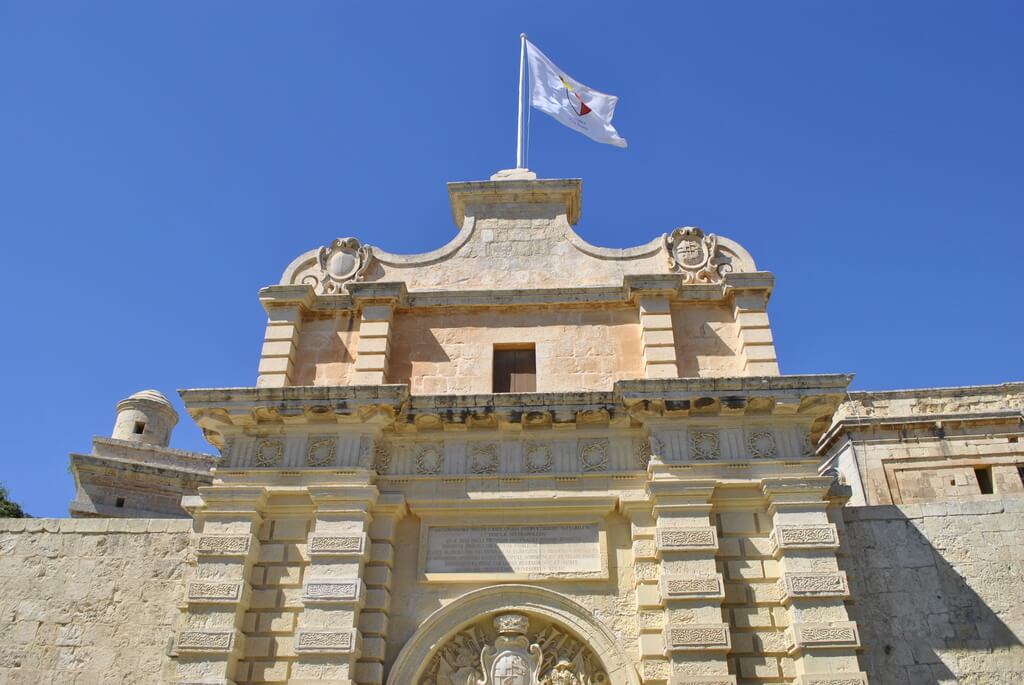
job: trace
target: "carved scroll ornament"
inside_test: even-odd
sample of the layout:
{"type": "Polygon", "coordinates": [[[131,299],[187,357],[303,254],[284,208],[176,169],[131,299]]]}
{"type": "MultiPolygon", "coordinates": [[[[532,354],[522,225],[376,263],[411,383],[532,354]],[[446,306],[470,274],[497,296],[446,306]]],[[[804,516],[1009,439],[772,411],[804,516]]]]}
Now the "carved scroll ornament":
{"type": "Polygon", "coordinates": [[[682,275],[684,283],[712,283],[721,281],[725,274],[731,272],[733,268],[729,261],[719,250],[718,237],[713,234],[706,234],[701,229],[694,227],[684,227],[676,229],[664,239],[671,270],[682,275]]]}
{"type": "Polygon", "coordinates": [[[357,238],[337,238],[329,245],[319,249],[317,255],[318,268],[314,273],[309,273],[302,278],[302,283],[313,287],[319,294],[331,294],[339,292],[344,284],[351,281],[361,281],[374,258],[371,246],[362,245],[357,238]]]}

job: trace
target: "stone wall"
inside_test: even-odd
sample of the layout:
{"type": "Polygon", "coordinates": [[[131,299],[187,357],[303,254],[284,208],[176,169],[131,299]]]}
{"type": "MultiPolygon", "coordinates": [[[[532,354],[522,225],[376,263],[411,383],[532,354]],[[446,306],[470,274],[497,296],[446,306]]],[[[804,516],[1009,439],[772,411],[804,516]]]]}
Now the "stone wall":
{"type": "Polygon", "coordinates": [[[636,307],[618,306],[595,309],[545,307],[479,311],[468,310],[433,313],[400,312],[395,318],[388,378],[389,383],[408,383],[413,394],[492,393],[493,346],[505,344],[532,344],[536,346],[537,391],[558,392],[611,389],[615,380],[643,378],[639,317],[636,307]]]}
{"type": "Polygon", "coordinates": [[[891,506],[849,507],[842,510],[847,530],[844,563],[849,576],[852,596],[851,617],[858,623],[864,648],[860,663],[873,682],[889,685],[928,683],[998,684],[1024,681],[1024,548],[1020,543],[1020,532],[1024,526],[1024,499],[990,497],[980,501],[891,506]]]}
{"type": "Polygon", "coordinates": [[[167,663],[166,656],[184,585],[183,580],[191,520],[159,519],[0,519],[0,683],[125,684],[156,682],[167,663]]]}

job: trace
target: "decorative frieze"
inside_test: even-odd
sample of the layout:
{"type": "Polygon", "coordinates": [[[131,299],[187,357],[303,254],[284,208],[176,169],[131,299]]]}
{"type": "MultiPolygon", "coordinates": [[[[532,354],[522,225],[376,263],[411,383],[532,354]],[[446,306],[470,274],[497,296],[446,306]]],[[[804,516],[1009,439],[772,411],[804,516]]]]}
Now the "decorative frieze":
{"type": "Polygon", "coordinates": [[[860,642],[856,622],[849,622],[823,623],[795,623],[790,627],[792,641],[797,649],[859,648],[860,642]]]}
{"type": "Polygon", "coordinates": [[[199,536],[195,545],[195,552],[197,556],[238,556],[243,557],[248,556],[252,547],[253,537],[249,535],[204,534],[199,536]]]}
{"type": "Polygon", "coordinates": [[[812,525],[777,525],[772,532],[770,537],[776,557],[785,550],[809,549],[814,550],[833,550],[838,549],[839,543],[837,530],[833,524],[816,524],[812,525]]]}
{"type": "Polygon", "coordinates": [[[364,556],[367,551],[367,543],[365,534],[355,535],[339,535],[317,534],[313,533],[308,537],[307,553],[311,556],[364,556]]]}
{"type": "Polygon", "coordinates": [[[730,651],[731,645],[728,624],[693,624],[666,629],[666,639],[668,652],[697,650],[708,651],[730,651]]]}
{"type": "Polygon", "coordinates": [[[186,630],[178,633],[175,643],[175,649],[180,654],[206,654],[229,653],[233,651],[237,642],[244,638],[235,630],[186,630]]]}
{"type": "Polygon", "coordinates": [[[314,579],[306,582],[304,586],[302,599],[304,603],[343,603],[358,604],[363,601],[365,594],[365,587],[363,581],[358,579],[314,579]]]}
{"type": "Polygon", "coordinates": [[[349,654],[357,652],[360,645],[360,636],[358,630],[352,629],[335,631],[329,630],[311,630],[299,629],[295,635],[294,650],[300,653],[349,654]]]}
{"type": "Polygon", "coordinates": [[[233,582],[210,581],[200,580],[198,581],[190,581],[187,585],[186,598],[189,603],[198,604],[233,604],[242,600],[247,589],[246,584],[241,581],[233,582]]]}
{"type": "Polygon", "coordinates": [[[713,599],[722,600],[724,596],[724,585],[720,575],[708,576],[684,576],[668,575],[661,578],[660,585],[663,598],[667,600],[696,600],[713,599]]]}
{"type": "Polygon", "coordinates": [[[844,598],[849,596],[849,589],[845,573],[840,571],[825,573],[785,573],[779,581],[784,592],[787,600],[821,598],[827,597],[844,598]]]}
{"type": "Polygon", "coordinates": [[[689,551],[698,552],[715,552],[718,548],[717,531],[711,527],[659,527],[656,534],[657,546],[660,551],[685,552],[689,551]]]}

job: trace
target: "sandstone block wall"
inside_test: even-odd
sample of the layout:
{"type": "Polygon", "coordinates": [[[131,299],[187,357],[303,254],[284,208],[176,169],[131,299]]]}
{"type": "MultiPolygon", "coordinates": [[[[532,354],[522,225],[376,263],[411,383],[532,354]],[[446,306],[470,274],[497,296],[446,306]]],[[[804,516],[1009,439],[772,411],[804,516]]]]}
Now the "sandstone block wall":
{"type": "Polygon", "coordinates": [[[844,564],[849,577],[853,602],[849,612],[859,627],[864,648],[860,663],[873,682],[889,685],[930,683],[995,684],[1024,682],[1024,549],[1019,542],[1024,523],[1024,499],[993,497],[980,501],[891,506],[853,507],[842,509],[846,527],[844,564]]]}
{"type": "Polygon", "coordinates": [[[0,519],[0,683],[127,684],[159,682],[183,590],[191,520],[152,519],[0,519]]]}

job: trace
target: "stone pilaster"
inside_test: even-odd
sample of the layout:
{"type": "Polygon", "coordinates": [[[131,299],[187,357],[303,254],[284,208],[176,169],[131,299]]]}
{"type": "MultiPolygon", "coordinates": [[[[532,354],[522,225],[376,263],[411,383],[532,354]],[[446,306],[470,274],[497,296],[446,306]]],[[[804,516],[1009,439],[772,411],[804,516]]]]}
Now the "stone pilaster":
{"type": "Polygon", "coordinates": [[[295,353],[298,342],[302,316],[299,304],[268,306],[268,321],[259,363],[257,387],[285,387],[293,384],[295,365],[295,353]]]}
{"type": "Polygon", "coordinates": [[[678,378],[676,351],[669,296],[644,295],[639,298],[641,331],[646,378],[678,378]]]}
{"type": "Polygon", "coordinates": [[[244,651],[245,638],[242,629],[251,594],[250,578],[253,565],[259,554],[258,533],[267,499],[266,489],[259,486],[212,486],[200,488],[200,495],[183,498],[183,503],[193,516],[195,535],[192,542],[197,564],[186,585],[184,610],[174,642],[173,655],[175,662],[173,683],[180,685],[233,685],[238,662],[244,651]]]}
{"type": "Polygon", "coordinates": [[[370,540],[370,554],[362,576],[367,589],[366,602],[359,616],[358,627],[363,639],[363,650],[355,669],[355,679],[359,685],[380,685],[383,681],[388,623],[389,618],[395,531],[397,523],[407,514],[407,509],[404,498],[400,495],[382,495],[372,509],[372,522],[368,529],[370,540]]]}
{"type": "Polygon", "coordinates": [[[739,352],[745,359],[745,370],[748,375],[779,375],[779,368],[767,311],[767,293],[760,291],[737,291],[733,298],[734,316],[738,327],[740,347],[739,352]]]}
{"type": "Polygon", "coordinates": [[[306,550],[310,561],[304,581],[302,598],[303,610],[299,617],[294,643],[297,660],[292,667],[291,682],[300,685],[354,685],[357,662],[365,647],[358,627],[360,611],[368,602],[369,596],[364,579],[364,566],[371,553],[369,537],[370,511],[378,496],[375,486],[367,484],[341,484],[309,487],[309,495],[315,506],[313,527],[308,537],[306,550]]]}
{"type": "Polygon", "coordinates": [[[794,657],[797,685],[849,684],[866,683],[866,677],[859,669],[856,651],[861,644],[856,624],[849,619],[844,601],[850,595],[846,575],[839,568],[836,556],[839,545],[838,532],[827,516],[830,478],[764,479],[761,490],[768,501],[768,513],[772,520],[771,543],[780,568],[780,588],[789,616],[790,653],[794,657]]]}
{"type": "Polygon", "coordinates": [[[641,663],[639,668],[643,685],[667,685],[671,667],[665,655],[664,631],[666,623],[666,616],[659,589],[660,563],[656,540],[656,528],[653,516],[651,501],[647,497],[638,501],[623,501],[620,505],[622,512],[630,521],[633,561],[634,582],[641,663]]]}
{"type": "Polygon", "coordinates": [[[650,471],[653,477],[647,486],[654,500],[655,544],[661,563],[661,574],[658,585],[660,598],[665,611],[666,623],[663,633],[665,653],[670,663],[669,685],[734,685],[736,677],[729,674],[726,656],[731,647],[729,625],[723,621],[722,604],[724,593],[723,579],[718,572],[715,557],[718,549],[717,532],[712,523],[710,501],[716,482],[707,480],[683,480],[658,461],[652,460],[650,471]]]}
{"type": "Polygon", "coordinates": [[[386,383],[390,344],[390,338],[395,304],[388,302],[383,303],[366,303],[361,307],[359,336],[357,344],[353,380],[353,385],[372,385],[386,383]]]}

